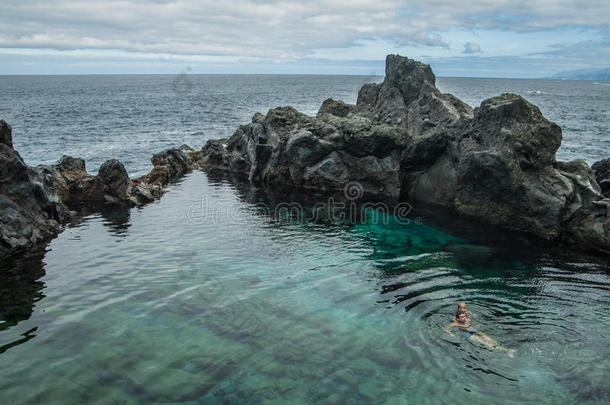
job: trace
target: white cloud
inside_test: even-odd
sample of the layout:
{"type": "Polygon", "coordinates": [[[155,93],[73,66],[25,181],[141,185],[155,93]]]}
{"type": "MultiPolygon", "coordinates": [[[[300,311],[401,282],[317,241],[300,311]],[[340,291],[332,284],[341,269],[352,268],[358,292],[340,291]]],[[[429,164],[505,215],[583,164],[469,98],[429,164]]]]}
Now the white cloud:
{"type": "Polygon", "coordinates": [[[456,5],[454,0],[312,0],[308,2],[289,0],[156,0],[152,1],[136,0],[3,0],[0,16],[0,73],[21,73],[20,66],[38,64],[38,72],[45,72],[52,68],[44,61],[53,61],[52,72],[73,71],[62,67],[67,65],[90,66],[89,72],[124,71],[167,71],[190,65],[198,67],[201,71],[343,73],[382,71],[385,53],[398,53],[443,66],[447,74],[477,55],[484,69],[507,67],[495,61],[505,58],[519,58],[514,70],[526,65],[528,75],[540,75],[531,69],[546,69],[557,61],[565,63],[564,70],[589,65],[606,66],[610,52],[610,1],[606,0],[472,0],[456,5]],[[532,63],[532,58],[548,63],[532,63]]]}
{"type": "Polygon", "coordinates": [[[471,42],[466,42],[464,45],[464,49],[463,53],[468,54],[481,53],[483,52],[479,44],[471,42]]]}
{"type": "Polygon", "coordinates": [[[449,38],[443,36],[451,28],[476,29],[497,28],[514,31],[543,30],[562,26],[605,27],[610,21],[610,4],[607,0],[579,1],[534,0],[528,1],[500,0],[472,0],[456,6],[454,0],[403,1],[399,0],[356,1],[342,0],[282,1],[238,0],[221,2],[209,0],[142,1],[138,0],[76,0],[72,1],[4,0],[0,17],[0,47],[21,48],[88,49],[117,49],[134,52],[253,57],[284,60],[297,59],[311,56],[319,49],[348,47],[373,38],[391,42],[398,46],[448,47],[449,38]]]}

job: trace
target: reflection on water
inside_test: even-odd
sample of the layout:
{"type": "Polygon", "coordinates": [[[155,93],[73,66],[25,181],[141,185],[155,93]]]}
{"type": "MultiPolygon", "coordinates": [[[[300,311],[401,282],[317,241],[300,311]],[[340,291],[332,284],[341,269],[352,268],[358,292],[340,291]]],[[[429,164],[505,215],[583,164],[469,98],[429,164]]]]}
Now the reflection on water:
{"type": "Polygon", "coordinates": [[[0,399],[16,402],[57,402],[146,403],[150,402],[249,403],[438,403],[520,402],[528,400],[544,403],[602,403],[610,398],[605,378],[610,370],[607,341],[610,278],[607,265],[595,258],[582,257],[449,217],[434,217],[418,206],[405,219],[362,208],[356,222],[334,220],[350,206],[322,217],[316,214],[328,196],[263,192],[249,185],[195,173],[188,176],[161,200],[142,209],[105,212],[88,217],[55,238],[39,265],[11,264],[12,274],[2,277],[0,348],[0,399]],[[442,331],[460,300],[468,301],[475,328],[516,351],[514,358],[442,331]],[[284,202],[300,202],[302,215],[281,207],[284,202]]]}
{"type": "Polygon", "coordinates": [[[129,221],[131,208],[120,206],[106,206],[101,212],[101,214],[104,219],[104,225],[108,227],[109,232],[116,236],[120,236],[124,237],[128,236],[128,232],[131,225],[129,221]]]}
{"type": "MultiPolygon", "coordinates": [[[[0,265],[0,306],[0,333],[15,326],[21,321],[29,319],[37,302],[44,298],[44,283],[38,280],[44,275],[40,252],[23,257],[10,259],[0,265]]],[[[13,347],[26,342],[34,337],[37,327],[33,328],[19,335],[8,334],[9,338],[5,340],[0,340],[0,355],[13,347]]]]}

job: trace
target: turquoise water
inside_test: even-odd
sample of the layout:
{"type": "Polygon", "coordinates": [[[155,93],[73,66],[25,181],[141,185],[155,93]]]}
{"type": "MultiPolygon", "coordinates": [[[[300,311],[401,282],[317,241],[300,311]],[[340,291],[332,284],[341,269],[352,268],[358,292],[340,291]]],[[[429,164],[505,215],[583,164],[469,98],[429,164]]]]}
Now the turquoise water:
{"type": "Polygon", "coordinates": [[[449,217],[433,217],[415,207],[405,219],[366,208],[354,222],[321,215],[312,220],[315,204],[328,200],[322,195],[299,196],[274,193],[194,172],[175,185],[161,200],[143,208],[101,212],[75,223],[51,242],[44,256],[13,264],[0,280],[0,403],[88,403],[111,404],[164,403],[385,403],[390,404],[435,403],[606,403],[610,400],[608,336],[610,325],[610,268],[598,259],[552,249],[449,217]],[[516,351],[514,358],[442,332],[460,299],[468,302],[476,328],[516,351]],[[283,200],[303,205],[301,218],[277,207],[283,200]]]}

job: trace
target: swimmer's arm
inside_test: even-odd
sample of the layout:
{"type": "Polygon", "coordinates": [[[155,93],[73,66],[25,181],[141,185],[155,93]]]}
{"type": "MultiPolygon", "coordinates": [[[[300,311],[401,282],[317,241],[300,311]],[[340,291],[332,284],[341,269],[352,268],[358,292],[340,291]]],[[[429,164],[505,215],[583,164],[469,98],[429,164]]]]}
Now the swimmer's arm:
{"type": "Polygon", "coordinates": [[[453,336],[456,336],[449,330],[453,327],[458,325],[457,324],[456,322],[452,322],[444,327],[444,331],[449,334],[453,336]]]}

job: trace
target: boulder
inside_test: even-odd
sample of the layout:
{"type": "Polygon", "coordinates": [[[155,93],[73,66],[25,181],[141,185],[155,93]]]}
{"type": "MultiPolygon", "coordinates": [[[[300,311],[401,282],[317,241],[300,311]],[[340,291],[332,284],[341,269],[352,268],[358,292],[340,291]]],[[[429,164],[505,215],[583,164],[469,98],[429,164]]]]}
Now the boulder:
{"type": "Polygon", "coordinates": [[[11,149],[13,149],[12,136],[12,129],[10,125],[3,120],[0,120],[0,144],[2,144],[10,148],[11,149]]]}
{"type": "Polygon", "coordinates": [[[63,155],[55,165],[60,172],[65,173],[69,175],[71,174],[76,177],[86,172],[86,165],[84,159],[71,157],[72,156],[63,155]]]}
{"type": "Polygon", "coordinates": [[[318,115],[319,116],[323,114],[330,114],[339,117],[344,118],[346,117],[355,110],[355,106],[347,104],[340,100],[335,100],[330,98],[325,100],[319,110],[318,115]]]}
{"type": "Polygon", "coordinates": [[[596,179],[601,189],[602,194],[606,197],[610,197],[610,158],[599,161],[592,165],[591,169],[592,168],[596,179]]]}
{"type": "MultiPolygon", "coordinates": [[[[97,175],[101,180],[104,186],[104,191],[111,197],[121,200],[127,200],[127,191],[130,179],[128,174],[123,164],[114,158],[103,163],[98,171],[97,175]]],[[[115,200],[111,199],[109,200],[113,201],[115,200]]]]}
{"type": "Polygon", "coordinates": [[[41,165],[33,168],[41,178],[45,178],[48,186],[48,191],[59,201],[71,209],[81,209],[88,205],[98,205],[104,203],[104,185],[99,177],[91,175],[86,172],[86,167],[84,159],[64,155],[59,159],[55,165],[41,165]]]}
{"type": "Polygon", "coordinates": [[[181,149],[173,148],[154,154],[151,159],[153,166],[153,170],[146,176],[146,183],[159,185],[162,187],[166,185],[171,181],[181,176],[188,171],[192,169],[193,163],[189,156],[181,149]]]}
{"type": "Polygon", "coordinates": [[[20,155],[13,149],[4,144],[0,144],[0,185],[5,186],[19,183],[28,180],[27,167],[20,155]]]}
{"type": "Polygon", "coordinates": [[[59,221],[64,220],[63,216],[67,210],[57,204],[45,188],[37,173],[27,166],[19,154],[12,147],[12,128],[3,121],[0,121],[1,142],[0,147],[0,259],[19,253],[44,246],[45,242],[55,235],[60,229],[59,221]]]}
{"type": "Polygon", "coordinates": [[[225,149],[227,141],[226,139],[221,139],[219,140],[210,140],[202,147],[197,163],[201,166],[209,170],[217,169],[222,170],[228,166],[228,162],[225,159],[227,155],[225,149]]]}

